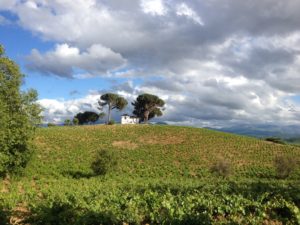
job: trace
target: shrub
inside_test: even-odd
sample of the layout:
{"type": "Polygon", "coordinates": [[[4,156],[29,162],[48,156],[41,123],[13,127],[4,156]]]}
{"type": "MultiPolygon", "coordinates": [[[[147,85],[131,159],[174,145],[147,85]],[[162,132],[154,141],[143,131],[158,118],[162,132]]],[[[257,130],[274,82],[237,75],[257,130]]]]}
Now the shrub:
{"type": "Polygon", "coordinates": [[[66,119],[64,122],[64,126],[71,126],[72,124],[70,119],[66,119]]]}
{"type": "Polygon", "coordinates": [[[12,224],[9,221],[10,216],[10,212],[7,208],[6,210],[1,204],[0,206],[0,225],[7,225],[12,224]]]}
{"type": "Polygon", "coordinates": [[[79,119],[78,118],[74,118],[72,122],[73,122],[73,125],[79,125],[79,119]]]}
{"type": "Polygon", "coordinates": [[[111,151],[105,150],[101,150],[97,152],[95,159],[92,163],[91,167],[95,174],[98,175],[105,175],[114,168],[117,162],[114,156],[111,151]]]}
{"type": "Polygon", "coordinates": [[[231,173],[231,165],[229,161],[223,158],[219,158],[211,167],[211,172],[215,173],[220,176],[224,177],[228,177],[231,173]]]}
{"type": "Polygon", "coordinates": [[[297,165],[297,161],[293,158],[285,156],[277,156],[274,160],[274,165],[277,177],[283,179],[289,177],[294,170],[295,170],[297,165]]]}
{"type": "Polygon", "coordinates": [[[115,121],[113,120],[111,120],[106,124],[110,125],[114,125],[115,123],[115,121]]]}
{"type": "Polygon", "coordinates": [[[279,144],[285,144],[285,143],[281,138],[275,137],[269,137],[265,139],[267,141],[279,144]]]}
{"type": "Polygon", "coordinates": [[[53,123],[52,123],[48,123],[47,126],[49,127],[53,127],[57,125],[53,123]]]}

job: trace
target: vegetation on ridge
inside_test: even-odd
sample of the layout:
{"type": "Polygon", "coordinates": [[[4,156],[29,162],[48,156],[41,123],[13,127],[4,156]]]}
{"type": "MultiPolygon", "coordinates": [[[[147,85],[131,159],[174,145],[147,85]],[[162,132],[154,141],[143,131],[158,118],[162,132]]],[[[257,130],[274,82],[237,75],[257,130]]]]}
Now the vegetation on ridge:
{"type": "Polygon", "coordinates": [[[108,126],[97,126],[69,127],[55,127],[38,129],[38,134],[34,141],[37,151],[22,177],[11,177],[0,182],[0,208],[5,209],[0,217],[11,219],[27,220],[31,224],[137,224],[268,224],[299,224],[300,190],[299,178],[300,174],[299,167],[286,179],[278,179],[273,163],[277,155],[288,156],[299,159],[300,154],[299,147],[272,143],[256,139],[196,128],[148,125],[108,126]],[[104,176],[97,176],[90,167],[100,149],[109,149],[118,163],[104,176]],[[231,173],[226,179],[211,172],[210,168],[219,160],[221,155],[231,164],[231,173]]]}

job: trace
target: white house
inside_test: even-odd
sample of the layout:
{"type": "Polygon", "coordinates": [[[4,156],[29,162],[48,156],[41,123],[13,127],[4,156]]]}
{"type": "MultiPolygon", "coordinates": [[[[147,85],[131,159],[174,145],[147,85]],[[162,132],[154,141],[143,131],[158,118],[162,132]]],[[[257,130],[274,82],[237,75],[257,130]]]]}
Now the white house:
{"type": "Polygon", "coordinates": [[[121,124],[138,124],[139,122],[139,118],[135,116],[131,116],[127,114],[123,114],[121,117],[121,124]]]}

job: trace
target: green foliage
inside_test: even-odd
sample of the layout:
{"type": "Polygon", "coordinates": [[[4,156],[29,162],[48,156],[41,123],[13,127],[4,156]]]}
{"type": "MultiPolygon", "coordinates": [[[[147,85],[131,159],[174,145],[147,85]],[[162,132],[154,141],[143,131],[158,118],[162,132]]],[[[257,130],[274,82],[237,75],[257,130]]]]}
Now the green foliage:
{"type": "Polygon", "coordinates": [[[276,172],[277,177],[283,179],[289,177],[294,170],[296,169],[297,165],[297,161],[296,159],[289,156],[277,156],[274,161],[274,165],[276,172]]]}
{"type": "Polygon", "coordinates": [[[73,124],[74,125],[76,125],[74,126],[79,125],[79,119],[77,118],[73,118],[73,122],[72,120],[73,124]]]}
{"type": "Polygon", "coordinates": [[[267,141],[279,144],[285,144],[285,143],[281,138],[275,137],[269,137],[265,139],[267,141]]]}
{"type": "Polygon", "coordinates": [[[0,44],[0,57],[1,57],[5,54],[5,50],[3,46],[0,44]]]}
{"type": "Polygon", "coordinates": [[[82,125],[85,124],[94,123],[99,119],[99,115],[97,113],[89,111],[85,111],[84,113],[79,113],[75,116],[73,120],[76,119],[78,119],[78,124],[82,125]]]}
{"type": "Polygon", "coordinates": [[[140,121],[143,122],[147,123],[151,118],[162,116],[162,108],[165,104],[165,102],[157,96],[149,94],[142,94],[137,97],[137,99],[131,104],[135,107],[134,108],[133,114],[140,118],[140,121]]]}
{"type": "Polygon", "coordinates": [[[28,224],[70,224],[74,225],[119,224],[280,224],[299,224],[300,193],[300,170],[299,166],[287,179],[276,179],[272,163],[276,155],[287,155],[294,158],[300,158],[300,148],[296,146],[270,144],[254,138],[245,137],[208,130],[187,127],[165,126],[98,126],[70,127],[58,126],[50,129],[38,128],[35,140],[36,150],[32,159],[24,172],[24,176],[7,180],[0,180],[0,208],[11,215],[20,207],[28,211],[26,216],[32,221],[28,224]],[[103,176],[96,176],[90,167],[99,149],[109,149],[113,154],[117,162],[116,166],[103,176]],[[210,168],[220,154],[231,163],[234,172],[228,179],[222,179],[210,173],[210,168]]]}
{"type": "MultiPolygon", "coordinates": [[[[128,186],[118,187],[114,186],[106,187],[99,182],[99,187],[95,186],[84,191],[80,191],[73,193],[67,190],[59,190],[65,192],[55,195],[50,191],[47,192],[47,197],[36,203],[30,203],[29,208],[32,213],[25,221],[33,225],[47,224],[51,225],[70,224],[75,225],[88,224],[92,225],[103,224],[216,224],[299,224],[299,218],[300,214],[298,206],[292,201],[297,199],[295,195],[288,197],[284,194],[279,194],[272,188],[277,188],[283,193],[290,189],[282,187],[285,185],[276,185],[267,189],[265,193],[256,192],[247,186],[254,187],[258,190],[265,188],[264,184],[256,183],[242,183],[238,184],[234,183],[229,184],[216,182],[214,185],[208,185],[203,183],[199,186],[192,189],[182,189],[177,186],[171,186],[173,189],[161,186],[154,186],[138,188],[129,188],[128,186]]],[[[296,189],[288,186],[295,191],[296,189]]]]}
{"type": "Polygon", "coordinates": [[[103,119],[106,115],[104,112],[100,112],[102,113],[99,113],[99,119],[103,119]]]}
{"type": "Polygon", "coordinates": [[[66,119],[64,122],[64,126],[71,126],[72,124],[71,120],[70,119],[66,119]]]}
{"type": "MultiPolygon", "coordinates": [[[[9,219],[10,217],[10,211],[5,208],[1,203],[2,203],[0,198],[0,225],[10,225],[9,219]]],[[[1,50],[1,45],[0,48],[1,50]]]]}
{"type": "Polygon", "coordinates": [[[47,126],[49,127],[53,127],[58,126],[56,124],[52,123],[48,123],[47,126]]]}
{"type": "Polygon", "coordinates": [[[40,118],[41,107],[36,103],[37,97],[37,92],[33,90],[21,93],[20,88],[23,76],[20,72],[19,67],[10,59],[4,56],[4,51],[2,47],[0,49],[0,116],[1,120],[0,127],[0,174],[3,175],[10,172],[17,172],[26,166],[30,158],[32,149],[30,144],[36,125],[40,123],[41,117],[40,118]]]}
{"type": "Polygon", "coordinates": [[[107,124],[108,125],[114,125],[115,123],[115,121],[114,120],[110,120],[107,124]]]}
{"type": "Polygon", "coordinates": [[[107,105],[108,107],[108,115],[107,124],[110,120],[111,122],[111,112],[113,109],[117,109],[120,111],[124,109],[127,105],[128,103],[126,99],[116,94],[112,93],[107,93],[100,96],[100,100],[98,102],[100,111],[101,110],[103,110],[103,107],[107,105]]]}
{"type": "Polygon", "coordinates": [[[101,150],[97,152],[95,159],[92,164],[91,167],[95,174],[98,175],[105,175],[114,168],[117,162],[114,156],[111,151],[105,150],[101,150]]]}
{"type": "Polygon", "coordinates": [[[214,173],[215,173],[220,176],[224,177],[228,177],[231,173],[232,171],[232,167],[229,161],[223,158],[219,158],[211,167],[211,171],[214,173]]]}

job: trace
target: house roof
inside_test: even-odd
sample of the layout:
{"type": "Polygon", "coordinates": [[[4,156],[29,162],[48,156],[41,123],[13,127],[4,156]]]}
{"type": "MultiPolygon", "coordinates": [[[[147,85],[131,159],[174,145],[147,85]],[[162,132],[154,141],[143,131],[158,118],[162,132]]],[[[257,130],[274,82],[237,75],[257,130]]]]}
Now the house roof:
{"type": "Polygon", "coordinates": [[[127,114],[123,114],[122,117],[125,116],[123,117],[128,116],[131,118],[140,118],[136,116],[131,116],[127,114]]]}

